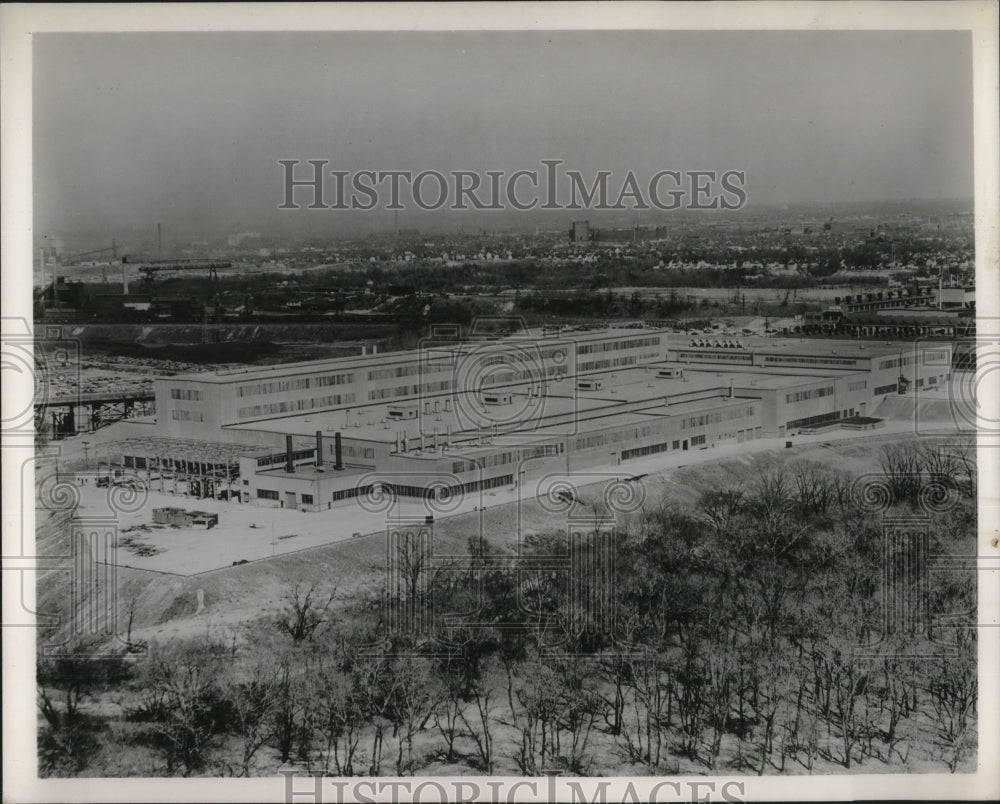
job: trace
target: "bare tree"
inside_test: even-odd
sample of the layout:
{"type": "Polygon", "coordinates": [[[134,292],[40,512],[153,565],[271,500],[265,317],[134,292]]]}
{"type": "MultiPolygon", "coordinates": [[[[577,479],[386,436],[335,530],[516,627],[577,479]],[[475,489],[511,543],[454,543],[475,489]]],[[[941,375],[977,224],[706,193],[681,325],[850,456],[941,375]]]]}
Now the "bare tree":
{"type": "Polygon", "coordinates": [[[939,757],[953,774],[974,745],[976,734],[975,711],[978,689],[974,644],[970,637],[963,635],[959,644],[959,657],[942,657],[928,686],[934,719],[935,735],[934,743],[939,757]]]}
{"type": "Polygon", "coordinates": [[[250,775],[250,765],[257,752],[265,745],[271,734],[269,717],[275,705],[278,680],[275,672],[254,664],[241,679],[230,677],[225,678],[222,685],[222,699],[229,704],[241,742],[240,775],[246,777],[250,775]]]}
{"type": "Polygon", "coordinates": [[[324,619],[336,593],[332,590],[324,600],[317,600],[315,585],[303,593],[297,583],[293,590],[285,596],[286,608],[277,620],[277,626],[283,633],[287,633],[296,643],[313,638],[319,628],[324,623],[324,619]]]}

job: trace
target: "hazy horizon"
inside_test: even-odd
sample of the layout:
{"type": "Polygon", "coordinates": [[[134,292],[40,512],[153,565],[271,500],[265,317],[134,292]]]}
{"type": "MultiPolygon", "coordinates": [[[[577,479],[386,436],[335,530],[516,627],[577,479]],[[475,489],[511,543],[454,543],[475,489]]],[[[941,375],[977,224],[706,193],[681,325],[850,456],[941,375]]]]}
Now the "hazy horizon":
{"type": "MultiPolygon", "coordinates": [[[[563,159],[565,169],[648,176],[659,170],[745,170],[748,211],[767,207],[972,198],[972,52],[969,32],[829,32],[555,31],[551,32],[351,33],[341,32],[44,34],[34,36],[34,163],[35,231],[98,235],[154,230],[157,222],[177,237],[205,237],[249,229],[303,236],[364,234],[394,226],[392,211],[278,210],[284,191],[279,159],[327,159],[336,170],[537,170],[541,158],[563,159]]],[[[439,230],[546,226],[601,213],[477,211],[425,213],[408,209],[399,213],[398,226],[439,230]]],[[[646,224],[670,218],[671,212],[618,213],[646,224]]]]}

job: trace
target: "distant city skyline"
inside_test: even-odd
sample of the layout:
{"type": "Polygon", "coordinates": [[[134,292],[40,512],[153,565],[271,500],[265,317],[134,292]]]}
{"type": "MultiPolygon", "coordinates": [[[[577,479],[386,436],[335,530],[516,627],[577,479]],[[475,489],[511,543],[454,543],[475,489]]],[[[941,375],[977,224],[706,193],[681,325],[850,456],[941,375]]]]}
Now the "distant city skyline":
{"type": "MultiPolygon", "coordinates": [[[[177,238],[218,237],[248,229],[289,236],[346,236],[393,229],[393,211],[279,210],[283,197],[281,159],[326,159],[339,170],[513,171],[537,168],[541,159],[562,159],[568,169],[651,175],[660,170],[745,170],[748,212],[765,205],[903,201],[911,199],[972,199],[972,45],[968,32],[555,31],[551,32],[40,34],[34,40],[34,172],[35,230],[72,236],[154,230],[157,222],[177,238]]],[[[399,211],[399,226],[446,231],[560,226],[575,216],[569,212],[464,211],[399,211]]],[[[616,220],[661,221],[675,213],[625,211],[616,220]]]]}

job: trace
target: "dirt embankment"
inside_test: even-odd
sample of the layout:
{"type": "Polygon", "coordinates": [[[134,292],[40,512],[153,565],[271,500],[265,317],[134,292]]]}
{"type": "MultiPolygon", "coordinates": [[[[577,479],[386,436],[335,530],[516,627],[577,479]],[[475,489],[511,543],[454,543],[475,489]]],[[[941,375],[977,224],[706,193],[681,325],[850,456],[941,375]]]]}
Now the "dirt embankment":
{"type": "MultiPolygon", "coordinates": [[[[283,609],[286,597],[297,585],[304,590],[312,586],[325,592],[334,590],[344,601],[378,593],[385,581],[386,534],[377,533],[346,541],[186,577],[118,567],[118,615],[122,633],[132,613],[132,637],[145,639],[195,636],[213,630],[233,630],[283,609]]],[[[668,501],[690,506],[707,487],[732,488],[751,483],[767,467],[795,461],[812,461],[857,476],[878,470],[879,444],[901,441],[898,435],[847,442],[833,442],[726,458],[646,475],[640,484],[646,509],[668,501]]],[[[535,533],[560,531],[566,528],[566,513],[552,513],[533,500],[525,504],[512,503],[438,520],[434,532],[434,554],[438,557],[466,554],[469,538],[481,535],[500,550],[514,551],[518,539],[535,533]]],[[[39,529],[40,547],[51,553],[68,554],[68,519],[46,521],[39,529]]],[[[40,611],[65,610],[65,578],[53,574],[39,584],[40,611]]],[[[581,489],[573,516],[603,512],[600,489],[581,489]]],[[[641,517],[641,510],[628,516],[641,517]]]]}

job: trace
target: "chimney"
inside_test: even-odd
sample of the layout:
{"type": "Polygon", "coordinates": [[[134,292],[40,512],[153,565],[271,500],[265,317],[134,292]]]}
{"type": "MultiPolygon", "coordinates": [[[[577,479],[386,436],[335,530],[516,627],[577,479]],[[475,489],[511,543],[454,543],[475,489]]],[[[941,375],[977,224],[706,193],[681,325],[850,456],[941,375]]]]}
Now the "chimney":
{"type": "Polygon", "coordinates": [[[334,469],[338,471],[343,470],[341,433],[337,431],[334,437],[334,446],[335,458],[334,469]]]}
{"type": "Polygon", "coordinates": [[[315,433],[316,445],[316,467],[322,467],[324,462],[323,455],[323,448],[322,431],[318,429],[315,433]]]}
{"type": "Polygon", "coordinates": [[[290,473],[294,473],[293,454],[293,450],[292,443],[293,439],[292,435],[286,435],[286,472],[290,473]]]}

